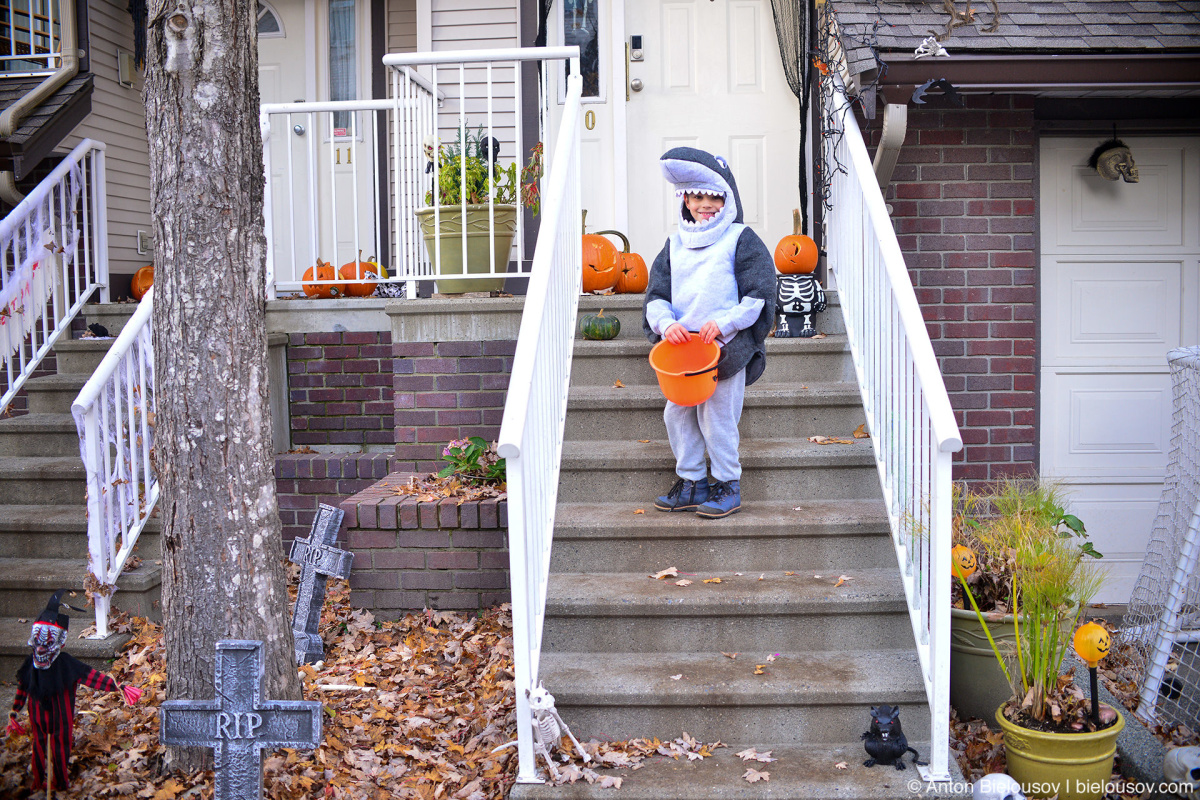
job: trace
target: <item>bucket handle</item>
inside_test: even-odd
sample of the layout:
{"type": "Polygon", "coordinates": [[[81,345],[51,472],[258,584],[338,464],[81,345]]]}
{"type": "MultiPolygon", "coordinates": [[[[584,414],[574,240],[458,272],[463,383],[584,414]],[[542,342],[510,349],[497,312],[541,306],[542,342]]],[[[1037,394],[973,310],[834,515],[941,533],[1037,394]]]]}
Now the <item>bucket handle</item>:
{"type": "Polygon", "coordinates": [[[683,373],[683,377],[693,377],[701,375],[710,372],[719,368],[719,363],[704,369],[695,372],[691,372],[683,373]]]}

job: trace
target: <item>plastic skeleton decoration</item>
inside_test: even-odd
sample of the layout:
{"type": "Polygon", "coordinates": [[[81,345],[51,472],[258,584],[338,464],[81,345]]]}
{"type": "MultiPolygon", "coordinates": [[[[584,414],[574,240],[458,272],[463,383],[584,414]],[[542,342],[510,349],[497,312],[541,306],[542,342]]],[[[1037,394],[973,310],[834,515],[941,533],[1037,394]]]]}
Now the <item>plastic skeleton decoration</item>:
{"type": "Polygon", "coordinates": [[[76,693],[79,683],[100,691],[116,691],[120,688],[127,703],[136,703],[142,691],[132,686],[121,687],[112,678],[63,652],[69,618],[61,613],[63,589],[52,596],[45,609],[33,624],[29,644],[34,650],[17,672],[18,686],[6,732],[13,735],[23,735],[27,732],[18,721],[18,713],[28,700],[32,737],[32,771],[34,792],[50,783],[52,788],[67,788],[69,784],[68,759],[73,743],[73,727],[76,693]]]}
{"type": "Polygon", "coordinates": [[[1096,170],[1101,176],[1110,181],[1122,180],[1128,183],[1139,183],[1139,174],[1129,147],[1121,140],[1113,138],[1097,146],[1089,158],[1088,166],[1096,170]]]}
{"type": "MultiPolygon", "coordinates": [[[[534,758],[542,757],[555,781],[559,780],[560,774],[551,757],[552,751],[557,748],[564,732],[570,739],[585,763],[589,763],[591,758],[572,733],[555,708],[553,696],[540,684],[532,692],[526,691],[533,718],[534,758]]],[[[493,753],[516,744],[515,740],[495,748],[493,753]]]]}
{"type": "Polygon", "coordinates": [[[1019,783],[1009,775],[1001,773],[990,773],[979,779],[972,787],[972,800],[1026,800],[1019,783]]]}
{"type": "Polygon", "coordinates": [[[1190,785],[1190,790],[1180,790],[1176,792],[1179,796],[1192,800],[1200,800],[1200,746],[1189,746],[1171,749],[1166,755],[1163,762],[1163,773],[1167,782],[1185,786],[1190,785]]]}
{"type": "Polygon", "coordinates": [[[775,338],[806,338],[814,336],[817,332],[813,322],[814,315],[825,310],[827,306],[825,292],[815,277],[810,274],[777,276],[776,308],[777,322],[774,334],[775,338]]]}

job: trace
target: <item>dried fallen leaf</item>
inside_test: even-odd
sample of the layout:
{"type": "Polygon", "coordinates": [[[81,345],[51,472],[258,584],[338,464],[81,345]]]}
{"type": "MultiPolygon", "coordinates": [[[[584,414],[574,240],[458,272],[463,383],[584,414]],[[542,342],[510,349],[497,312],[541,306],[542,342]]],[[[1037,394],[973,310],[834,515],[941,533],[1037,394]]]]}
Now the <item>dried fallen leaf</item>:
{"type": "Polygon", "coordinates": [[[769,781],[769,773],[765,771],[758,771],[751,768],[748,768],[742,776],[747,782],[754,783],[760,780],[765,781],[769,781]]]}
{"type": "Polygon", "coordinates": [[[640,509],[635,509],[633,513],[636,515],[642,514],[643,516],[645,513],[644,509],[638,508],[640,509]]]}
{"type": "Polygon", "coordinates": [[[853,444],[853,440],[849,439],[834,437],[828,437],[820,435],[808,437],[808,441],[821,445],[838,444],[853,444]]]}
{"type": "Polygon", "coordinates": [[[636,440],[640,443],[648,443],[651,441],[648,439],[638,439],[640,440],[636,440]]]}
{"type": "Polygon", "coordinates": [[[669,676],[672,680],[676,680],[676,681],[680,680],[683,676],[682,673],[674,675],[670,676],[669,676]]]}
{"type": "Polygon", "coordinates": [[[765,573],[760,575],[758,579],[760,581],[761,581],[765,579],[765,573]]]}
{"type": "Polygon", "coordinates": [[[833,766],[839,770],[847,770],[848,766],[847,762],[843,761],[842,762],[838,762],[833,766]]]}
{"type": "Polygon", "coordinates": [[[722,579],[718,577],[702,580],[706,584],[715,583],[717,584],[722,583],[722,579]]]}
{"type": "Polygon", "coordinates": [[[619,379],[614,382],[613,387],[614,388],[625,388],[625,384],[620,380],[619,379]]]}
{"type": "Polygon", "coordinates": [[[731,659],[736,659],[737,655],[738,656],[737,652],[730,653],[730,652],[721,651],[721,654],[731,659]]]}
{"type": "Polygon", "coordinates": [[[796,573],[792,571],[788,571],[784,572],[785,576],[795,576],[796,573]]]}
{"type": "Polygon", "coordinates": [[[835,584],[835,588],[841,586],[845,583],[849,581],[853,580],[853,578],[845,575],[841,575],[835,584]]]}
{"type": "Polygon", "coordinates": [[[765,664],[756,664],[753,675],[761,675],[765,674],[765,664]]]}
{"type": "Polygon", "coordinates": [[[654,579],[663,579],[667,577],[678,577],[679,574],[677,568],[672,566],[649,576],[654,579]]]}
{"type": "Polygon", "coordinates": [[[813,336],[809,338],[814,339],[822,339],[827,338],[827,334],[823,333],[818,333],[813,336]]]}
{"type": "Polygon", "coordinates": [[[858,426],[853,433],[854,438],[859,439],[866,438],[870,438],[870,434],[866,429],[865,423],[858,426]]]}
{"type": "Polygon", "coordinates": [[[679,586],[684,587],[691,585],[693,581],[685,578],[675,582],[675,585],[679,586]]]}
{"type": "Polygon", "coordinates": [[[769,655],[766,659],[767,662],[771,662],[777,659],[780,655],[779,653],[774,653],[776,654],[769,655]]]}
{"type": "Polygon", "coordinates": [[[768,763],[778,760],[771,757],[772,751],[766,751],[762,753],[757,752],[755,748],[751,747],[739,752],[734,753],[744,761],[754,761],[768,763]]]}

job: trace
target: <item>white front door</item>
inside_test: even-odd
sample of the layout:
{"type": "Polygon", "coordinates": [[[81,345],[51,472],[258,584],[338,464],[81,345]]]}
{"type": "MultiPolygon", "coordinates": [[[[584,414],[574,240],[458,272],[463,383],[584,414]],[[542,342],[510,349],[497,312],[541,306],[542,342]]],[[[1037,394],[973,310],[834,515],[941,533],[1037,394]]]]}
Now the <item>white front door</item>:
{"type": "Polygon", "coordinates": [[[1098,601],[1126,603],[1139,573],[1157,508],[1170,447],[1172,394],[1166,355],[1171,348],[1200,344],[1200,140],[1192,138],[1124,136],[1139,169],[1139,183],[1108,182],[1087,166],[1087,158],[1103,137],[1046,138],[1041,141],[1041,332],[1040,449],[1042,474],[1060,480],[1071,494],[1071,508],[1084,522],[1109,577],[1098,601]]]}
{"type": "Polygon", "coordinates": [[[667,149],[691,145],[725,158],[731,166],[742,199],[744,219],[772,249],[779,239],[792,232],[792,209],[798,207],[799,102],[785,82],[770,0],[626,0],[624,25],[626,37],[642,36],[643,60],[629,63],[629,79],[642,81],[641,91],[630,91],[626,111],[629,223],[632,243],[651,260],[675,226],[677,199],[661,175],[657,160],[667,149]]]}
{"type": "MultiPolygon", "coordinates": [[[[338,266],[355,259],[360,248],[363,256],[386,254],[386,244],[378,241],[375,208],[375,166],[377,153],[371,115],[365,112],[272,115],[270,146],[272,207],[272,243],[277,281],[297,280],[318,258],[338,266]]],[[[369,19],[368,5],[337,0],[278,0],[260,5],[259,69],[261,103],[302,102],[370,97],[369,19]],[[269,14],[275,19],[264,24],[261,16],[269,14]],[[332,66],[340,59],[341,69],[332,66]]]]}

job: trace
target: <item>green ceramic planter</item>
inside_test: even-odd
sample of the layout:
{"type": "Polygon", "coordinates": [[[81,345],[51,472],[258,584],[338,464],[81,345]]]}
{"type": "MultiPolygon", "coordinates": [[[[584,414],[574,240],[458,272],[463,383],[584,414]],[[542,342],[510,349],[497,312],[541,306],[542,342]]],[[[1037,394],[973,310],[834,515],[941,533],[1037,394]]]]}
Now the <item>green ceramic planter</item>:
{"type": "MultiPolygon", "coordinates": [[[[466,274],[487,274],[496,271],[499,276],[475,279],[439,281],[438,292],[450,294],[470,292],[499,291],[503,289],[513,238],[516,230],[517,206],[508,204],[493,205],[495,249],[493,261],[489,231],[489,205],[466,205],[467,255],[466,274]]],[[[415,213],[420,225],[431,263],[437,273],[447,275],[464,275],[462,242],[463,216],[461,206],[442,206],[439,211],[436,232],[434,207],[419,209],[415,213]],[[436,242],[440,240],[440,262],[436,242]]]]}
{"type": "Polygon", "coordinates": [[[1117,738],[1124,726],[1124,718],[1117,710],[1117,723],[1103,730],[1089,733],[1048,733],[1022,728],[1004,718],[1002,706],[995,711],[994,718],[1003,730],[1008,773],[1019,782],[1028,798],[1045,798],[1058,795],[1059,800],[1099,800],[1104,794],[1104,788],[1111,778],[1117,738]]]}
{"type": "MultiPolygon", "coordinates": [[[[958,711],[960,719],[979,718],[992,724],[995,708],[1012,698],[1012,690],[973,610],[951,609],[951,632],[950,703],[958,711]]],[[[1015,644],[1014,617],[1010,614],[995,622],[988,620],[988,627],[997,643],[1003,648],[1015,644]]]]}

